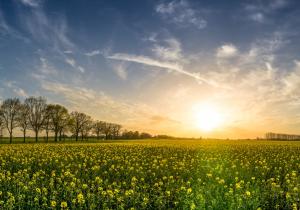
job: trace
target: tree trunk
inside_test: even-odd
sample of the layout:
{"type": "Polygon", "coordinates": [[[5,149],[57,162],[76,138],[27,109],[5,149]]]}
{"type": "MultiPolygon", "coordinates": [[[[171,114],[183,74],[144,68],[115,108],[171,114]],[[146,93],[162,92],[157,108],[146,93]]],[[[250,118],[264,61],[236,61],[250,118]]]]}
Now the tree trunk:
{"type": "Polygon", "coordinates": [[[24,128],[23,135],[23,143],[25,143],[26,139],[26,130],[24,128]]]}
{"type": "Polygon", "coordinates": [[[36,129],[35,134],[35,141],[38,142],[38,131],[36,129]]]}
{"type": "Polygon", "coordinates": [[[10,133],[10,145],[12,142],[12,130],[10,133]]]}
{"type": "Polygon", "coordinates": [[[78,134],[76,134],[76,141],[78,141],[78,134]]]}
{"type": "Polygon", "coordinates": [[[62,139],[62,131],[60,129],[59,134],[59,141],[63,140],[62,139]]]}
{"type": "Polygon", "coordinates": [[[58,135],[58,133],[59,132],[55,131],[55,142],[57,142],[57,141],[58,137],[57,139],[58,135]]]}
{"type": "Polygon", "coordinates": [[[49,132],[47,128],[46,133],[46,142],[48,143],[49,136],[49,132]]]}

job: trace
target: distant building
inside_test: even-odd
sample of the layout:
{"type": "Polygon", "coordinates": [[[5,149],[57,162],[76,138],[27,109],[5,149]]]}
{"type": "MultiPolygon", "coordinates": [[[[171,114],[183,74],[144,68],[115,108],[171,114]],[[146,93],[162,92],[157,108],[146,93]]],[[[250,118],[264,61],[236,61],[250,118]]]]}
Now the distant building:
{"type": "Polygon", "coordinates": [[[300,140],[300,135],[288,134],[284,134],[276,133],[268,132],[267,134],[266,132],[265,138],[268,140],[300,140]]]}

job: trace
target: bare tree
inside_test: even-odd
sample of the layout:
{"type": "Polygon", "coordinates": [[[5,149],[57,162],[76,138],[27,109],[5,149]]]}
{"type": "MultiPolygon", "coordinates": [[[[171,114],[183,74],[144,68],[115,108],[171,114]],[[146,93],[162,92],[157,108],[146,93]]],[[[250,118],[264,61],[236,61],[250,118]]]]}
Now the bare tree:
{"type": "Polygon", "coordinates": [[[82,126],[80,130],[81,136],[82,141],[84,138],[88,139],[88,137],[93,125],[92,122],[91,117],[88,116],[85,122],[82,126]]]}
{"type": "Polygon", "coordinates": [[[68,115],[67,118],[63,119],[62,122],[60,126],[59,133],[59,140],[61,141],[63,137],[65,140],[65,133],[68,132],[69,128],[68,126],[70,121],[70,117],[68,113],[68,115]]]}
{"type": "Polygon", "coordinates": [[[121,125],[117,124],[112,124],[111,126],[111,130],[112,138],[115,139],[119,137],[120,131],[122,127],[121,125]]]}
{"type": "Polygon", "coordinates": [[[103,132],[103,129],[105,122],[101,121],[96,121],[93,126],[93,131],[96,135],[98,140],[99,140],[100,136],[103,132]]]}
{"type": "MultiPolygon", "coordinates": [[[[3,117],[2,117],[0,113],[0,140],[1,138],[2,140],[3,136],[4,122],[3,117]]],[[[0,112],[1,114],[1,105],[0,107],[0,112]]]]}
{"type": "Polygon", "coordinates": [[[111,123],[105,122],[103,125],[102,131],[105,135],[105,139],[107,139],[111,138],[112,134],[112,130],[113,124],[111,123]]]}
{"type": "Polygon", "coordinates": [[[1,111],[0,115],[1,115],[4,121],[5,126],[7,129],[9,133],[10,141],[10,143],[12,143],[13,133],[13,129],[18,126],[18,121],[17,121],[20,108],[21,104],[19,99],[15,98],[11,99],[7,99],[4,101],[3,102],[1,106],[1,111]]]}
{"type": "Polygon", "coordinates": [[[78,112],[76,111],[72,111],[70,115],[70,129],[74,136],[75,136],[77,142],[79,134],[82,130],[83,126],[85,126],[91,119],[91,117],[83,113],[78,112]]]}
{"type": "Polygon", "coordinates": [[[21,130],[23,133],[23,141],[25,144],[26,138],[26,132],[28,128],[29,124],[29,111],[28,107],[23,104],[21,104],[18,117],[18,125],[21,129],[21,130]]]}
{"type": "Polygon", "coordinates": [[[38,141],[38,137],[40,130],[41,130],[45,120],[47,104],[46,106],[46,99],[45,99],[41,97],[30,97],[25,100],[25,106],[27,106],[29,110],[29,117],[28,117],[31,128],[34,131],[35,135],[35,139],[36,143],[38,141]]]}
{"type": "Polygon", "coordinates": [[[59,127],[59,139],[61,142],[63,136],[64,139],[65,135],[65,131],[66,132],[68,131],[68,127],[70,120],[70,116],[67,109],[66,108],[66,112],[62,113],[61,114],[61,119],[59,127]]]}
{"type": "Polygon", "coordinates": [[[51,105],[47,105],[45,112],[44,122],[42,126],[42,129],[44,129],[46,133],[46,142],[50,141],[49,140],[49,132],[51,128],[51,122],[50,113],[49,106],[51,105]]]}
{"type": "Polygon", "coordinates": [[[51,104],[49,105],[48,105],[47,109],[49,113],[49,118],[51,121],[51,127],[54,133],[55,138],[55,141],[58,141],[58,135],[61,136],[62,131],[65,126],[66,126],[68,118],[68,110],[64,107],[60,105],[56,104],[55,105],[51,104]]]}

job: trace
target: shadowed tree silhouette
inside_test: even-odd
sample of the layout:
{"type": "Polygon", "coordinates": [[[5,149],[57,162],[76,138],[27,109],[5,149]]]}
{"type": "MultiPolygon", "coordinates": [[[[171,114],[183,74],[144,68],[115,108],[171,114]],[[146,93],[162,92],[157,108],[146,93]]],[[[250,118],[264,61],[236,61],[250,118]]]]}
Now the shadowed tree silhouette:
{"type": "Polygon", "coordinates": [[[46,99],[42,97],[30,97],[24,100],[26,101],[24,102],[25,106],[29,109],[29,117],[28,117],[31,128],[34,131],[35,135],[35,140],[37,143],[39,133],[43,126],[47,115],[46,108],[47,108],[46,99]]]}
{"type": "Polygon", "coordinates": [[[23,141],[25,144],[26,138],[26,132],[28,128],[29,124],[29,111],[28,107],[23,104],[21,104],[18,117],[18,125],[21,129],[21,130],[23,133],[23,141]]]}
{"type": "Polygon", "coordinates": [[[96,135],[98,140],[99,140],[101,134],[103,134],[103,129],[105,122],[101,121],[96,121],[95,123],[94,121],[93,130],[93,131],[96,135]]]}
{"type": "Polygon", "coordinates": [[[18,125],[18,115],[20,110],[21,104],[19,99],[15,98],[11,99],[8,99],[4,100],[1,106],[1,110],[0,115],[1,115],[4,122],[4,124],[7,129],[9,133],[9,138],[10,143],[12,143],[13,133],[13,129],[17,127],[18,125]]]}
{"type": "Polygon", "coordinates": [[[79,134],[82,130],[85,125],[91,120],[91,117],[83,113],[75,111],[72,111],[70,115],[70,129],[74,136],[75,136],[76,140],[77,142],[78,140],[79,134]]]}
{"type": "Polygon", "coordinates": [[[51,104],[47,106],[47,111],[49,115],[50,122],[50,126],[54,133],[54,137],[55,141],[58,141],[58,136],[66,125],[69,117],[68,110],[63,106],[56,104],[55,105],[51,104]]]}

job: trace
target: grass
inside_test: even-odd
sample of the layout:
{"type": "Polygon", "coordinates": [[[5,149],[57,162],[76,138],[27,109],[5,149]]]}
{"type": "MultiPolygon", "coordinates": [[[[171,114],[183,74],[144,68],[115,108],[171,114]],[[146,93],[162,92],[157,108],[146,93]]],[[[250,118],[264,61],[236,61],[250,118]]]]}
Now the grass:
{"type": "Polygon", "coordinates": [[[300,169],[300,142],[248,141],[160,140],[137,140],[99,141],[102,143],[70,142],[66,141],[62,144],[43,143],[37,144],[24,144],[0,145],[0,208],[7,209],[171,209],[297,209],[299,205],[300,169]]]}

